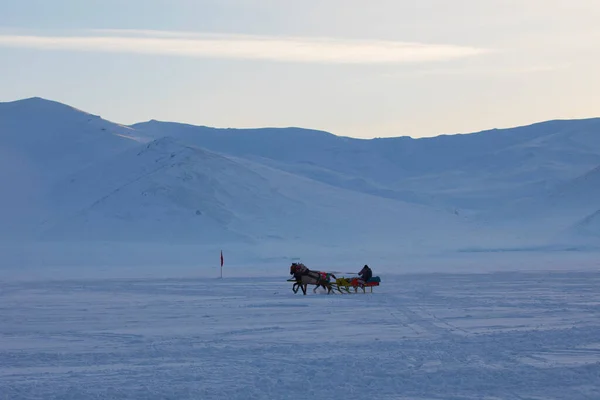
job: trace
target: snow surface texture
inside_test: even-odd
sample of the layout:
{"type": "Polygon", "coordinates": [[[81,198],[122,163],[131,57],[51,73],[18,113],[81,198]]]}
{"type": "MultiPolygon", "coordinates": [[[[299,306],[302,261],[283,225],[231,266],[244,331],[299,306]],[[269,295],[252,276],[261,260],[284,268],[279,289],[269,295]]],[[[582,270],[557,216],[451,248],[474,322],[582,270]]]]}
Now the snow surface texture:
{"type": "Polygon", "coordinates": [[[487,274],[382,275],[382,285],[371,294],[327,295],[321,293],[293,294],[285,276],[246,278],[207,279],[194,274],[162,271],[159,275],[142,277],[106,276],[41,279],[31,276],[0,282],[0,400],[40,399],[291,399],[364,398],[422,400],[512,399],[577,400],[600,398],[600,292],[600,275],[597,271],[537,272],[503,272],[487,274]]]}
{"type": "Polygon", "coordinates": [[[414,140],[408,137],[362,140],[336,136],[326,132],[296,128],[220,129],[154,121],[124,127],[62,104],[38,98],[0,104],[0,186],[6,189],[0,199],[0,245],[3,249],[2,266],[97,263],[85,254],[95,254],[108,264],[145,265],[151,253],[155,263],[197,264],[222,248],[239,264],[253,265],[271,260],[286,265],[290,258],[324,256],[331,262],[351,260],[357,265],[374,260],[393,265],[397,259],[419,254],[440,255],[455,252],[558,250],[598,251],[598,227],[600,160],[600,119],[546,122],[518,128],[414,140]]]}

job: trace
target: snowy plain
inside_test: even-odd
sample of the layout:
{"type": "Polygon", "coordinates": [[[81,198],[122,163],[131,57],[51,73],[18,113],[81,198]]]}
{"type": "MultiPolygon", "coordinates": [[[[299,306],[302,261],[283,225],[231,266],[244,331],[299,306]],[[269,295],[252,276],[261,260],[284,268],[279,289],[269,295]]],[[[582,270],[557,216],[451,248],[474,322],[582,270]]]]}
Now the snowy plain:
{"type": "Polygon", "coordinates": [[[441,399],[571,399],[600,399],[600,273],[590,260],[561,269],[546,265],[530,271],[507,268],[503,271],[481,270],[477,273],[378,273],[383,283],[368,294],[293,293],[284,268],[256,278],[242,269],[226,270],[224,279],[218,279],[218,267],[104,271],[90,270],[50,277],[33,273],[0,279],[0,399],[254,399],[361,398],[426,400],[441,399]]]}

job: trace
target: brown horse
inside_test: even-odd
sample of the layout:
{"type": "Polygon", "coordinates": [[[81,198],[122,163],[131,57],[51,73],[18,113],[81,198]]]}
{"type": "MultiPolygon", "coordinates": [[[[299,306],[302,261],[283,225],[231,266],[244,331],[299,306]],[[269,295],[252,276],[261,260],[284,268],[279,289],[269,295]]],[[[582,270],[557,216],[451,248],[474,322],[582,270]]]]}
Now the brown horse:
{"type": "Polygon", "coordinates": [[[320,287],[326,289],[328,294],[332,292],[333,288],[331,282],[329,281],[330,277],[337,279],[334,275],[323,272],[310,270],[303,263],[292,263],[290,270],[290,274],[294,276],[295,282],[292,288],[295,294],[300,287],[306,296],[307,286],[310,284],[315,285],[314,292],[320,287]]]}

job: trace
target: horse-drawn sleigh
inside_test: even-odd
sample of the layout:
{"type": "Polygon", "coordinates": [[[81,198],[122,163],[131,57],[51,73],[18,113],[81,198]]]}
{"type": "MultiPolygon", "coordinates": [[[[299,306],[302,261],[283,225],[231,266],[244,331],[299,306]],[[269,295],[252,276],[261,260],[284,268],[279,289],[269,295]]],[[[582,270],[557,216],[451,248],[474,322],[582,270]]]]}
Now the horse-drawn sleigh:
{"type": "Polygon", "coordinates": [[[380,278],[377,276],[370,277],[365,280],[357,277],[348,278],[344,277],[338,277],[332,273],[312,270],[308,269],[304,264],[293,262],[290,268],[290,275],[294,276],[287,281],[294,282],[292,289],[296,294],[300,288],[305,296],[306,295],[308,285],[314,285],[313,293],[320,287],[327,290],[327,294],[338,292],[341,293],[351,293],[352,288],[356,294],[360,288],[365,294],[368,287],[373,293],[373,286],[380,286],[380,278]]]}

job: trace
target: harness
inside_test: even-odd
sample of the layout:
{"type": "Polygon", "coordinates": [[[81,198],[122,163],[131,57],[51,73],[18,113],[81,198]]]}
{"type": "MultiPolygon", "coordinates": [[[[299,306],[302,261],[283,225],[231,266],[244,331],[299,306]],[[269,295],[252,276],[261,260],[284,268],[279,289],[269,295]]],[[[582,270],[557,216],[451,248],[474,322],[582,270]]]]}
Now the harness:
{"type": "Polygon", "coordinates": [[[301,263],[296,263],[292,264],[294,277],[299,281],[302,276],[308,276],[316,280],[317,284],[325,282],[325,283],[329,282],[331,274],[324,272],[312,271],[303,264],[301,263]]]}

